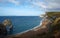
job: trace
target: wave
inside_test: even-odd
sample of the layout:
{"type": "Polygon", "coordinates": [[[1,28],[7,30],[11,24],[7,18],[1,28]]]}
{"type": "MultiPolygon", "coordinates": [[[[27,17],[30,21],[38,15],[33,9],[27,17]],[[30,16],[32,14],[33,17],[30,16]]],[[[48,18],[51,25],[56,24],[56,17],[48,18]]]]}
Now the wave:
{"type": "Polygon", "coordinates": [[[43,18],[40,22],[40,24],[33,28],[31,29],[34,30],[34,31],[41,26],[44,19],[43,18]]]}

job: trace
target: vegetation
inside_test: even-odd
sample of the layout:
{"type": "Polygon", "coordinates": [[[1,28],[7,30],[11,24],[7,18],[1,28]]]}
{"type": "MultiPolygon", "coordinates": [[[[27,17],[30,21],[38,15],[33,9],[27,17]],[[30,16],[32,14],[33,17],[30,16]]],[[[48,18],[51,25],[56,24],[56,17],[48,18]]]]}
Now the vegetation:
{"type": "MultiPolygon", "coordinates": [[[[46,14],[48,16],[48,18],[50,17],[51,19],[53,18],[51,18],[52,16],[55,20],[52,22],[52,24],[49,25],[47,25],[48,27],[46,27],[48,30],[47,33],[38,34],[36,36],[33,36],[32,38],[55,38],[56,37],[56,38],[60,38],[59,36],[60,36],[60,12],[46,12],[46,14]],[[54,18],[55,16],[56,18],[54,18]],[[48,28],[49,27],[49,28],[48,28]],[[56,35],[56,36],[55,36],[56,35]]],[[[48,19],[49,21],[50,19],[48,19]]],[[[47,19],[47,18],[46,18],[47,19]]]]}
{"type": "Polygon", "coordinates": [[[60,12],[46,12],[46,14],[48,17],[49,18],[53,19],[54,21],[54,23],[52,24],[57,24],[60,19],[60,12]],[[54,20],[54,19],[55,19],[56,20],[54,20]]]}
{"type": "Polygon", "coordinates": [[[46,12],[46,15],[49,17],[56,16],[60,16],[60,12],[46,12]]]}
{"type": "MultiPolygon", "coordinates": [[[[49,22],[50,23],[42,26],[46,26],[46,28],[43,28],[44,29],[40,28],[38,31],[35,32],[34,30],[33,32],[30,31],[30,32],[28,32],[25,34],[19,36],[19,38],[60,38],[60,12],[46,12],[45,17],[47,15],[48,17],[46,19],[48,19],[46,22],[50,20],[50,17],[52,19],[54,18],[56,20],[52,21],[51,23],[49,22]],[[54,17],[55,17],[55,18],[54,17]],[[49,18],[49,19],[48,18],[49,18]],[[42,29],[42,30],[41,29],[42,29]],[[42,30],[43,30],[43,31],[42,30]]],[[[14,38],[16,38],[15,36],[14,38]]],[[[44,23],[46,23],[44,22],[44,23]]]]}

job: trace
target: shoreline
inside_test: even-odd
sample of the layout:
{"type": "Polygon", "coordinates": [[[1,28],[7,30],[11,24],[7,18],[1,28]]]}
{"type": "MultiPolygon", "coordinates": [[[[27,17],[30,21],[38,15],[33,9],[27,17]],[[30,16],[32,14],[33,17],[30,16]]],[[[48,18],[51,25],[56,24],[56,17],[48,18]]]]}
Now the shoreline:
{"type": "Polygon", "coordinates": [[[33,28],[22,32],[16,34],[8,35],[9,36],[15,36],[18,35],[16,36],[21,35],[28,32],[29,31],[35,31],[41,26],[43,19],[40,21],[40,24],[33,28]]]}

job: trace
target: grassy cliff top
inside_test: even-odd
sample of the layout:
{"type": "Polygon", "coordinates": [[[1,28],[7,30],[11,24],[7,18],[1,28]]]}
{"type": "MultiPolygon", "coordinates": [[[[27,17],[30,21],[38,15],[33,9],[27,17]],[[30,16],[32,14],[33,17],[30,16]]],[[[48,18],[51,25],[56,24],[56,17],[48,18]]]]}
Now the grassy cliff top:
{"type": "Polygon", "coordinates": [[[49,17],[55,16],[59,16],[60,18],[60,12],[46,12],[46,15],[49,17]]]}

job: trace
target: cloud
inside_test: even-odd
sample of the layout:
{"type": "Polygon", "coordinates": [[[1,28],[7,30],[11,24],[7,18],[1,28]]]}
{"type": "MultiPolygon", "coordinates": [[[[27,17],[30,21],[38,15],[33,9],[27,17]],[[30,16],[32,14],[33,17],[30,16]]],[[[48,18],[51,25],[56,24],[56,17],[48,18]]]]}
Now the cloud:
{"type": "Polygon", "coordinates": [[[46,1],[48,5],[47,4],[48,8],[60,8],[60,0],[44,0],[46,1]]]}
{"type": "Polygon", "coordinates": [[[8,2],[15,3],[13,4],[19,5],[20,3],[20,1],[14,0],[8,0],[8,2]]]}
{"type": "Polygon", "coordinates": [[[35,0],[31,1],[33,5],[35,5],[47,10],[60,10],[60,0],[42,0],[44,1],[38,0],[35,0]]]}
{"type": "Polygon", "coordinates": [[[0,3],[3,5],[11,3],[17,5],[21,4],[20,3],[20,1],[16,0],[0,0],[0,3]]]}
{"type": "Polygon", "coordinates": [[[47,6],[46,11],[60,11],[60,0],[45,0],[46,3],[47,1],[47,6]]]}
{"type": "Polygon", "coordinates": [[[46,4],[45,6],[44,2],[32,2],[32,4],[43,8],[46,8],[46,4]]]}
{"type": "Polygon", "coordinates": [[[44,1],[38,0],[34,0],[30,2],[33,3],[31,4],[44,8],[45,9],[49,9],[60,8],[60,0],[42,0],[44,1]]]}
{"type": "Polygon", "coordinates": [[[46,8],[46,6],[44,2],[40,2],[39,0],[0,0],[1,1],[3,2],[1,3],[7,3],[5,2],[10,3],[12,3],[16,5],[20,5],[21,4],[22,5],[26,3],[32,5],[31,7],[38,6],[39,7],[46,8]]]}
{"type": "Polygon", "coordinates": [[[16,5],[24,5],[26,2],[27,6],[30,5],[32,6],[30,7],[35,7],[33,6],[38,7],[40,7],[44,9],[51,9],[60,8],[60,0],[7,0],[3,1],[5,0],[0,0],[0,1],[4,2],[2,1],[7,2],[8,2],[12,3],[16,5]]]}

